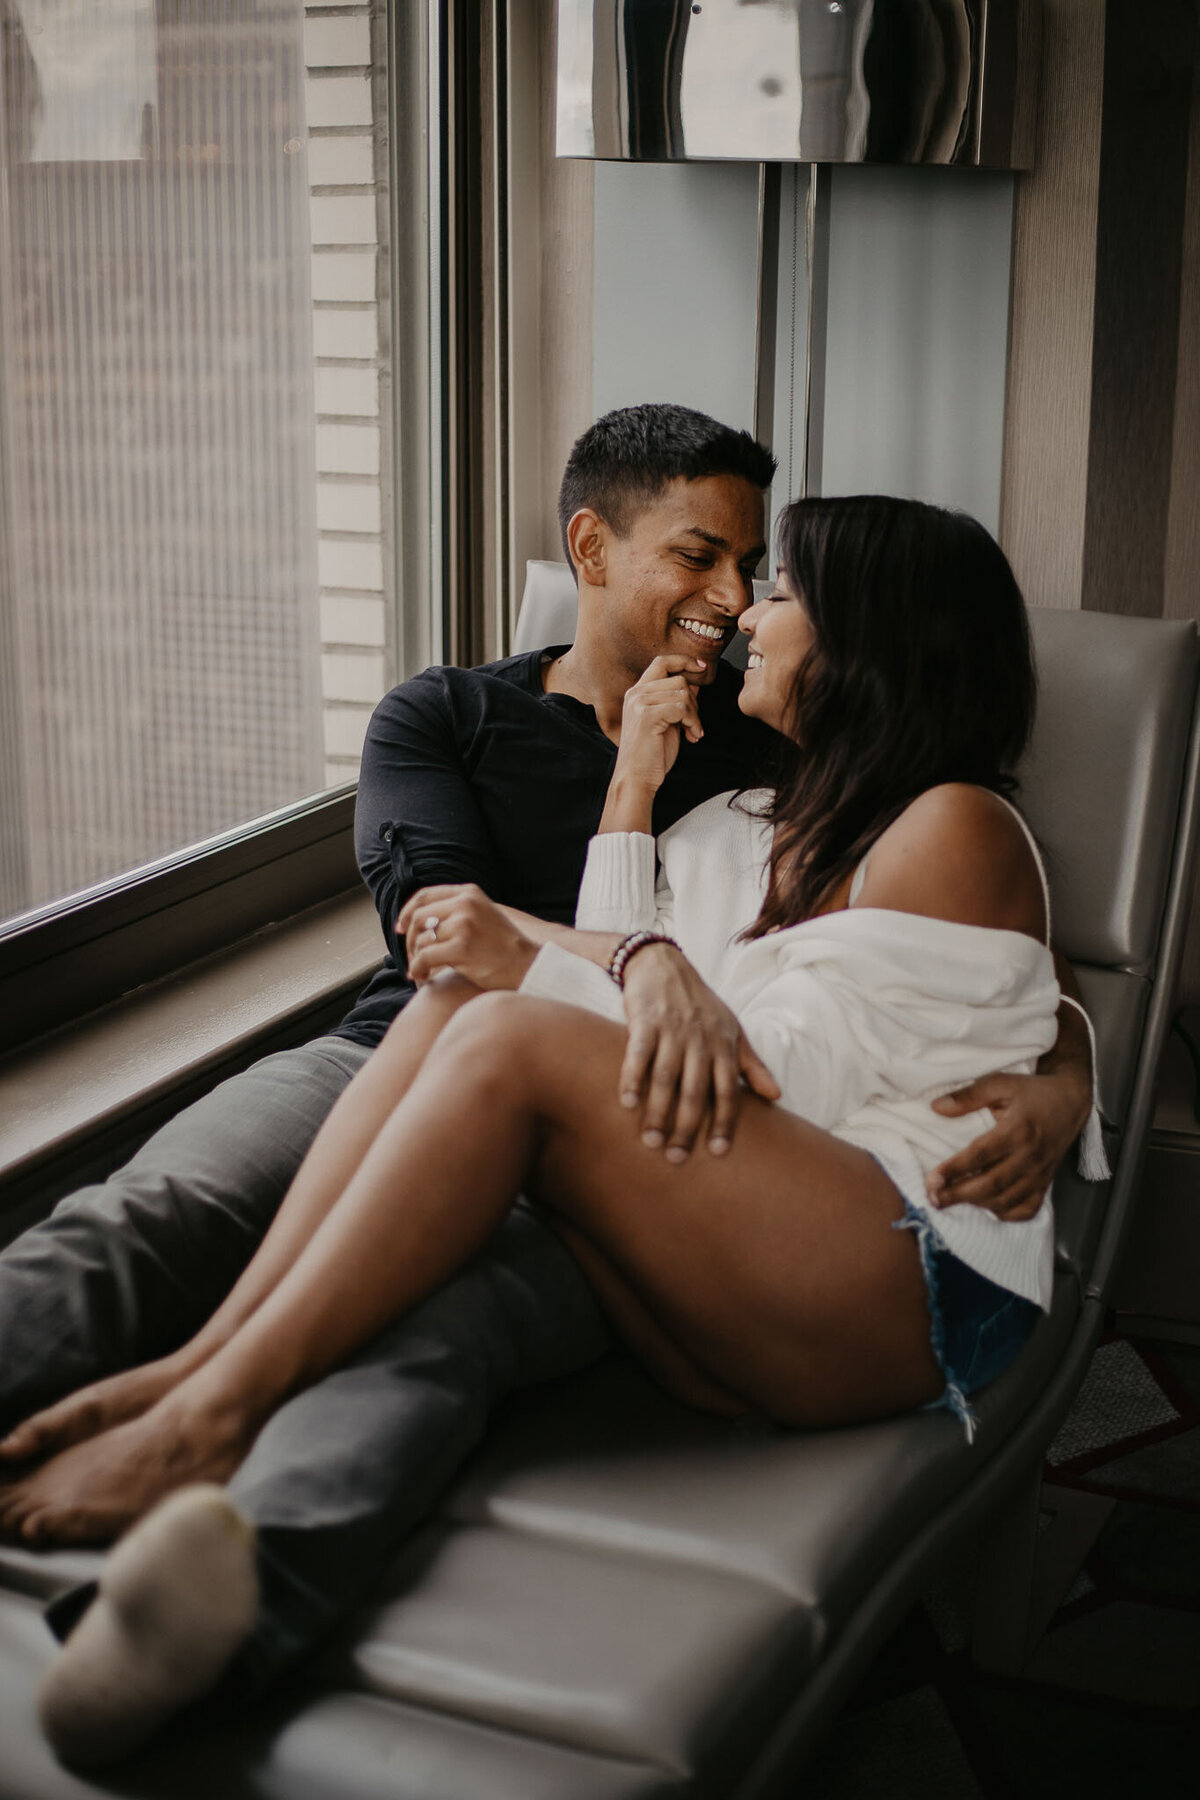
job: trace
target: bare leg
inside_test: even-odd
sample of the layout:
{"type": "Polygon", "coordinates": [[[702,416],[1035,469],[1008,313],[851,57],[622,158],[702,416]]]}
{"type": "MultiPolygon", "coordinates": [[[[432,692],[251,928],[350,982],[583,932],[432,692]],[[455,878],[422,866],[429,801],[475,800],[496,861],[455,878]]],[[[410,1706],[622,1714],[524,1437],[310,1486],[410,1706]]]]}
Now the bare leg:
{"type": "Polygon", "coordinates": [[[621,1028],[569,1007],[508,994],[485,996],[446,1029],[335,1205],[277,1286],[227,1344],[144,1416],[66,1452],[11,1489],[0,1506],[0,1524],[31,1541],[104,1539],[184,1481],[224,1478],[236,1466],[265,1418],[288,1395],[309,1384],[457,1269],[493,1231],[522,1184],[584,1235],[619,1271],[687,1362],[722,1389],[784,1422],[815,1424],[885,1415],[933,1398],[940,1380],[929,1342],[925,1289],[912,1236],[889,1229],[902,1210],[900,1196],[872,1159],[781,1109],[748,1099],[731,1153],[674,1167],[640,1144],[635,1119],[618,1105],[616,1079],[625,1040],[621,1028]]]}
{"type": "Polygon", "coordinates": [[[656,1381],[677,1398],[704,1411],[735,1417],[746,1411],[744,1400],[699,1368],[695,1362],[681,1351],[617,1267],[578,1228],[559,1215],[551,1214],[548,1220],[584,1274],[610,1326],[656,1381]]]}
{"type": "Polygon", "coordinates": [[[225,1343],[254,1311],[296,1259],[347,1184],[383,1124],[408,1089],[432,1043],[456,1010],[480,991],[459,977],[444,977],[426,987],[399,1015],[377,1051],[341,1096],[324,1122],[261,1244],[228,1296],[199,1333],[172,1355],[91,1384],[23,1422],[0,1443],[0,1465],[37,1461],[145,1412],[225,1343]]]}

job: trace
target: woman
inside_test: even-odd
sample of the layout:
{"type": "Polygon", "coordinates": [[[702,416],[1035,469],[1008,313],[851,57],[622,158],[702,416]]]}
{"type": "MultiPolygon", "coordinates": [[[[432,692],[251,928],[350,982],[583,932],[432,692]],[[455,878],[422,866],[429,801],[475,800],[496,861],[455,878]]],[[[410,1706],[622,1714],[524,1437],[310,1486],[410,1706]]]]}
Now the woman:
{"type": "MultiPolygon", "coordinates": [[[[783,515],[778,592],[742,616],[751,651],[741,707],[778,729],[787,760],[775,792],[709,802],[664,835],[656,889],[650,803],[685,735],[701,729],[680,658],[660,658],[629,693],[615,773],[589,863],[570,951],[468,889],[415,894],[402,913],[413,973],[425,987],[329,1117],[257,1257],[209,1325],[178,1356],[118,1380],[124,1421],[76,1448],[75,1479],[92,1518],[137,1516],[181,1484],[226,1478],[272,1411],[445,1281],[488,1240],[523,1189],[573,1249],[618,1331],[665,1384],[697,1405],[808,1426],[853,1421],[944,1402],[968,1418],[965,1395],[1011,1361],[1049,1299],[1050,1208],[1018,1224],[963,1206],[930,1223],[924,1175],[979,1132],[979,1117],[938,1119],[929,1101],[997,1068],[1028,1072],[1054,1040],[1057,1003],[1043,874],[1026,829],[1004,798],[1032,723],[1034,684],[1022,601],[1002,553],[974,522],[911,502],[869,498],[797,503],[783,515]],[[703,1103],[685,1065],[672,1129],[643,1132],[634,1116],[655,1094],[620,1091],[627,1046],[618,986],[631,957],[669,933],[733,1009],[782,1093],[778,1104],[748,1093],[733,1140],[710,1122],[707,1152],[688,1161],[681,1145],[703,1103]]],[[[95,1671],[119,1652],[121,1584],[163,1593],[183,1561],[222,1569],[229,1610],[202,1678],[145,1704],[135,1735],[215,1678],[244,1633],[249,1549],[206,1491],[147,1520],[114,1555],[108,1597],[87,1614],[48,1683],[43,1709],[55,1741],[86,1750],[95,1671]]],[[[36,1486],[25,1522],[38,1527],[36,1486]]]]}

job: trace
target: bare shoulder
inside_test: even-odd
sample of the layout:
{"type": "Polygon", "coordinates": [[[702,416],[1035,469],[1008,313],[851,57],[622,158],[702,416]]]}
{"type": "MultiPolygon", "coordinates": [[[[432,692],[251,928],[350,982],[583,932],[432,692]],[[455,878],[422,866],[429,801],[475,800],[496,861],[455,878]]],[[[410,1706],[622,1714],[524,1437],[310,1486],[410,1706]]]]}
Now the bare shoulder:
{"type": "Polygon", "coordinates": [[[1003,801],[986,789],[958,783],[941,785],[920,795],[883,834],[871,851],[858,904],[911,912],[955,922],[1023,932],[1045,941],[1044,900],[1038,866],[1020,823],[1003,801]]]}

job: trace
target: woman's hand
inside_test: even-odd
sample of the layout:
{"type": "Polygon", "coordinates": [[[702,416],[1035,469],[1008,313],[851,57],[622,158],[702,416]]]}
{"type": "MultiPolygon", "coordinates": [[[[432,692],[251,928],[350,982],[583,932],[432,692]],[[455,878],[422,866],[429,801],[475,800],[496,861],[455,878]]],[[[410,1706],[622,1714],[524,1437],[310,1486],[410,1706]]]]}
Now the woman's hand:
{"type": "Polygon", "coordinates": [[[1051,1074],[988,1076],[934,1103],[934,1109],[945,1116],[960,1116],[987,1106],[996,1116],[996,1126],[930,1173],[926,1184],[932,1201],[938,1208],[965,1203],[984,1207],[1007,1221],[1024,1221],[1036,1215],[1058,1167],[1086,1121],[1091,1103],[1090,1080],[1081,1081],[1075,1068],[1051,1074]]]}
{"type": "Polygon", "coordinates": [[[642,1101],[642,1139],[651,1149],[665,1145],[669,1161],[685,1161],[707,1116],[707,1144],[711,1154],[724,1154],[731,1142],[741,1099],[741,1079],[765,1100],[779,1099],[779,1086],[748,1043],[734,1014],[706,985],[685,957],[673,945],[653,944],[641,949],[628,963],[623,982],[629,1039],[619,1079],[621,1104],[634,1109],[642,1101]]]}
{"type": "Polygon", "coordinates": [[[679,753],[681,734],[694,744],[703,736],[694,688],[685,677],[685,671],[702,672],[706,666],[701,660],[678,655],[657,656],[624,697],[620,742],[599,831],[649,831],[653,799],[679,753]]]}
{"type": "Polygon", "coordinates": [[[516,989],[537,954],[538,946],[522,932],[505,910],[491,901],[477,885],[437,885],[421,889],[408,899],[397,920],[397,930],[405,935],[409,976],[419,986],[449,967],[483,989],[516,989]]]}

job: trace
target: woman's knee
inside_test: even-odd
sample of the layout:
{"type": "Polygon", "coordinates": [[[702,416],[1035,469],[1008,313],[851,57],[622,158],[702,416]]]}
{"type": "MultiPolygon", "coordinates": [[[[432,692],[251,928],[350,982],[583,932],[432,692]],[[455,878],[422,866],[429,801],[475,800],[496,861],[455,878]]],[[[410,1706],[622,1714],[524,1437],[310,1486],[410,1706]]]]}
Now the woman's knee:
{"type": "Polygon", "coordinates": [[[586,1083],[584,1071],[599,1020],[558,1002],[505,990],[485,993],[455,1015],[443,1029],[427,1060],[431,1068],[460,1084],[471,1081],[484,1104],[510,1102],[528,1108],[549,1121],[573,1112],[586,1083]]]}
{"type": "Polygon", "coordinates": [[[469,1006],[460,1006],[444,1027],[434,1049],[439,1059],[452,1059],[460,1069],[473,1060],[498,1072],[520,1075],[530,1067],[530,1054],[538,1043],[537,1018],[539,1003],[517,993],[503,990],[479,993],[469,1006]]]}
{"type": "Polygon", "coordinates": [[[434,1028],[446,1025],[467,1002],[480,997],[482,991],[468,980],[454,972],[447,972],[422,986],[389,1025],[384,1041],[393,1038],[403,1041],[420,1021],[434,1028]]]}

